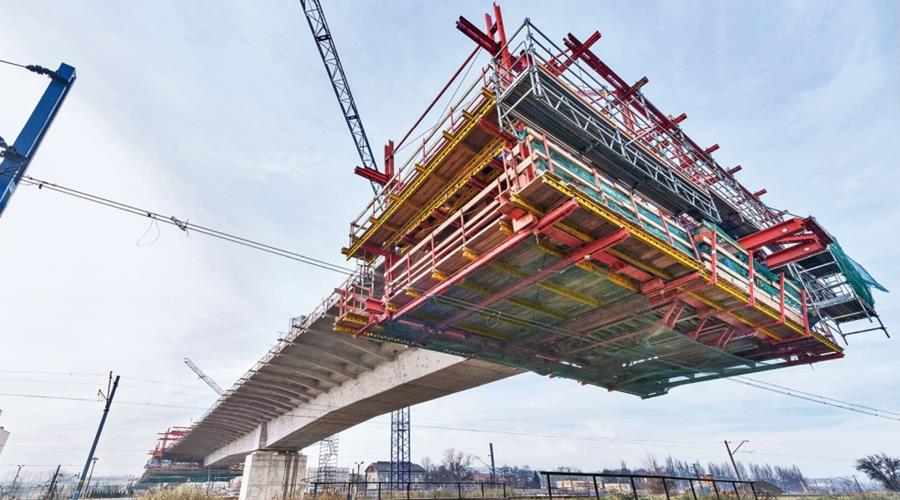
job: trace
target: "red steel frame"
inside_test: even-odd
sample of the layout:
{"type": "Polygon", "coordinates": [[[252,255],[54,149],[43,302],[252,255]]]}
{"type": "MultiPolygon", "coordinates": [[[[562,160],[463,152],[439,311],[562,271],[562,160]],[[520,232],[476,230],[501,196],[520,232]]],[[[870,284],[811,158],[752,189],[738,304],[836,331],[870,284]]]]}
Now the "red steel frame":
{"type": "MultiPolygon", "coordinates": [[[[342,292],[340,318],[355,317],[353,334],[364,334],[377,324],[391,321],[442,334],[465,336],[453,327],[476,312],[491,307],[573,265],[593,259],[607,271],[637,285],[637,290],[649,299],[651,308],[660,312],[662,324],[674,329],[688,306],[701,318],[690,337],[724,350],[734,339],[752,335],[768,343],[768,354],[779,344],[788,344],[811,336],[805,293],[800,289],[800,311],[786,304],[786,283],[783,271],[775,282],[764,281],[778,291],[761,294],[753,261],[760,255],[774,268],[824,250],[830,240],[811,218],[782,220],[783,213],[770,210],[759,198],[765,191],[750,192],[733,178],[740,166],[725,171],[711,158],[718,145],[703,149],[681,131],[679,125],[687,115],[666,116],[640,92],[649,81],[645,76],[630,86],[590,50],[601,37],[597,31],[583,43],[570,33],[565,40],[566,50],[543,64],[552,75],[561,75],[579,60],[595,71],[613,88],[610,94],[600,95],[607,107],[615,107],[625,126],[625,133],[666,160],[699,188],[713,190],[722,182],[735,189],[722,198],[754,223],[759,230],[730,245],[747,256],[746,277],[723,276],[718,254],[722,248],[715,230],[711,234],[711,250],[706,264],[692,241],[690,259],[706,267],[678,278],[664,280],[606,250],[632,236],[626,227],[593,241],[585,241],[555,226],[581,206],[574,197],[538,215],[511,202],[517,191],[541,176],[533,169],[534,154],[527,139],[517,142],[484,117],[478,124],[507,143],[492,167],[501,172],[491,183],[476,185],[480,192],[467,205],[478,210],[457,209],[448,216],[435,216],[438,224],[419,240],[399,238],[408,245],[402,253],[372,248],[370,254],[383,256],[384,294],[372,298],[373,289],[352,285],[342,292]],[[544,269],[500,290],[492,291],[487,297],[432,324],[409,318],[409,314],[462,282],[501,255],[538,234],[572,251],[544,269]],[[510,223],[505,237],[479,255],[472,253],[467,264],[454,259],[453,272],[441,272],[443,264],[464,254],[469,243],[497,230],[502,217],[510,223]],[[743,304],[715,307],[694,295],[711,286],[737,289],[746,299],[743,304]],[[734,313],[748,308],[774,310],[774,321],[767,324],[749,323],[734,313]],[[802,324],[802,336],[775,335],[766,330],[789,322],[792,331],[802,324]],[[743,282],[743,288],[735,288],[735,278],[743,282]]],[[[485,15],[486,32],[461,16],[456,26],[478,45],[454,75],[453,81],[481,47],[494,57],[495,84],[503,88],[516,73],[534,61],[529,55],[510,55],[499,7],[495,5],[493,17],[485,15]]],[[[540,135],[547,154],[547,171],[554,173],[550,141],[540,135]]],[[[666,218],[662,216],[661,232],[674,248],[673,237],[666,218]]],[[[415,129],[448,86],[449,82],[411,128],[415,129]]],[[[386,166],[396,150],[391,142],[385,149],[386,166]]],[[[629,193],[632,208],[641,222],[637,199],[629,193]]],[[[410,132],[399,141],[402,146],[410,132]]],[[[454,127],[452,110],[449,123],[454,127]]]]}

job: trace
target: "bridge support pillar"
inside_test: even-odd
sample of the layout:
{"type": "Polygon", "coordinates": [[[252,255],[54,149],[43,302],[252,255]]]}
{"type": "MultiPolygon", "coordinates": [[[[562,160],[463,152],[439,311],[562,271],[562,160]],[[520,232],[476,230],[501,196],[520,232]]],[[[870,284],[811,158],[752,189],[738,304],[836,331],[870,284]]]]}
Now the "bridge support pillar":
{"type": "Polygon", "coordinates": [[[305,490],[307,479],[307,457],[299,452],[283,451],[256,451],[246,456],[239,500],[276,500],[301,499],[305,490]]]}

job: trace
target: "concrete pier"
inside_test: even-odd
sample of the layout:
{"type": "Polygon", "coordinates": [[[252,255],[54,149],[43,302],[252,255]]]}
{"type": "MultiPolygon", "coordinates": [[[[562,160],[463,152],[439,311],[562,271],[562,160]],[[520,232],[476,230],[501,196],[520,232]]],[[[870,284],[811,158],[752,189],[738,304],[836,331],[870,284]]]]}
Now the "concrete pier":
{"type": "Polygon", "coordinates": [[[246,456],[240,492],[239,500],[279,500],[302,499],[307,482],[307,457],[303,453],[288,451],[256,451],[246,456]]]}

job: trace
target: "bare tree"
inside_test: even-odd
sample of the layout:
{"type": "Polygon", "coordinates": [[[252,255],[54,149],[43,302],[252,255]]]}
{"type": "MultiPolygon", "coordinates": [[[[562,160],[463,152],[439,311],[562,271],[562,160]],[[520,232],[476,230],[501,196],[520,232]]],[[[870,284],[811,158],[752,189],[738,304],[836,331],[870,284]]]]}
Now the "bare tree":
{"type": "Polygon", "coordinates": [[[445,469],[450,477],[458,481],[468,478],[471,471],[471,465],[473,458],[471,454],[466,454],[453,448],[450,448],[444,451],[441,467],[445,469]]]}
{"type": "Polygon", "coordinates": [[[867,456],[857,461],[856,469],[861,472],[865,473],[870,479],[879,483],[888,491],[900,492],[900,458],[891,457],[882,452],[882,453],[867,456]]]}

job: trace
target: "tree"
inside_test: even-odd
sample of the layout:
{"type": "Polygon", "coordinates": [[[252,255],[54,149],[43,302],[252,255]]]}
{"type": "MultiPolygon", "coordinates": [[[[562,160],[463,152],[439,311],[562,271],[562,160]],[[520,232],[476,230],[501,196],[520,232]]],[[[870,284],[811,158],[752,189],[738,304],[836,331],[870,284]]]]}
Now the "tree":
{"type": "Polygon", "coordinates": [[[891,457],[882,452],[882,453],[867,456],[857,461],[856,469],[861,472],[865,473],[870,479],[879,483],[888,491],[900,492],[900,458],[891,457]]]}
{"type": "Polygon", "coordinates": [[[471,464],[473,459],[472,455],[457,451],[453,448],[448,448],[444,453],[441,467],[446,470],[448,474],[453,480],[460,481],[468,478],[471,471],[471,464]]]}
{"type": "Polygon", "coordinates": [[[430,457],[426,457],[421,460],[420,464],[424,470],[424,479],[427,481],[435,481],[439,479],[437,476],[437,468],[432,461],[430,457]]]}

